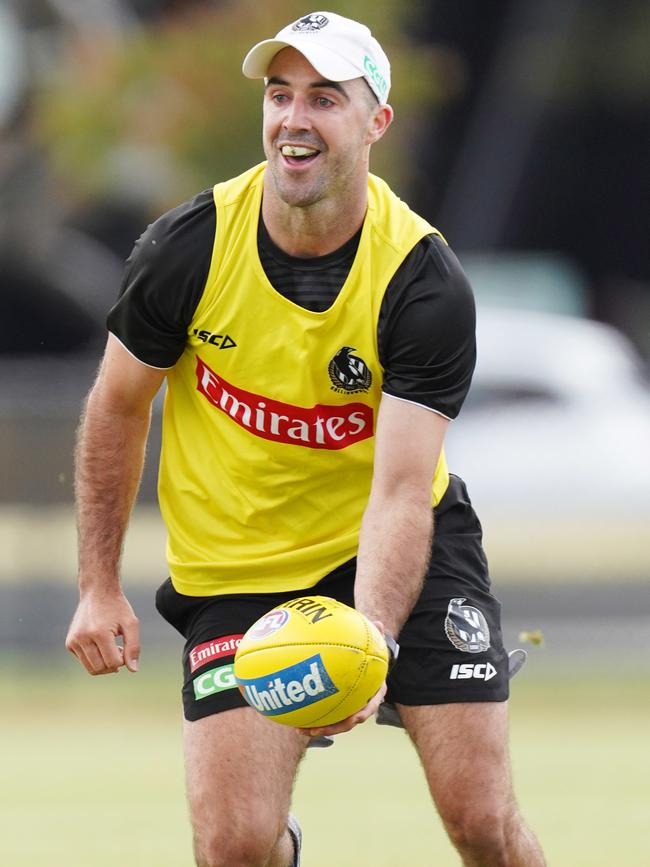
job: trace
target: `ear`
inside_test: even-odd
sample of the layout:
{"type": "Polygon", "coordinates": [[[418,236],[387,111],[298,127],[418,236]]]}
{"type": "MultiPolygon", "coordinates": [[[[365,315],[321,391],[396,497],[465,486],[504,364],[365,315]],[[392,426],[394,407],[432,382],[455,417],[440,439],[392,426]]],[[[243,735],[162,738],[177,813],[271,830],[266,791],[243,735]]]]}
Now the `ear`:
{"type": "Polygon", "coordinates": [[[393,119],[393,110],[391,106],[386,104],[377,107],[374,111],[369,121],[367,143],[372,144],[379,140],[385,134],[393,119]]]}

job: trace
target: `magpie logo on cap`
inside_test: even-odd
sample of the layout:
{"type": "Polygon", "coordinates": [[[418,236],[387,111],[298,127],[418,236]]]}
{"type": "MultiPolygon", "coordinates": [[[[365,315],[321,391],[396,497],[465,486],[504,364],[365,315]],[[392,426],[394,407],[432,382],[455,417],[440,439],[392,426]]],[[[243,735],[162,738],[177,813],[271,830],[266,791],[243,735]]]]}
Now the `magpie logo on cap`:
{"type": "Polygon", "coordinates": [[[329,23],[329,19],[325,15],[318,13],[313,13],[296,21],[292,26],[292,31],[307,32],[318,31],[324,27],[329,23]]]}
{"type": "Polygon", "coordinates": [[[246,55],[242,67],[244,75],[250,78],[265,78],[270,64],[277,53],[288,46],[294,48],[302,54],[320,75],[331,81],[341,82],[363,77],[381,105],[386,104],[390,87],[390,64],[385,53],[367,26],[338,14],[329,12],[314,12],[300,18],[280,30],[275,37],[258,43],[246,55]]]}

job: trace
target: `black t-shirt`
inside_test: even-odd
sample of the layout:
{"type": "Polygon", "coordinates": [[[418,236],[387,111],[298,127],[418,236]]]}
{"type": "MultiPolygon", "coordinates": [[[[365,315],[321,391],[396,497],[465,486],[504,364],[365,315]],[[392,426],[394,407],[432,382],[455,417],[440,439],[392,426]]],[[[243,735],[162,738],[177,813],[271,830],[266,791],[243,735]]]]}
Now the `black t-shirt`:
{"type": "MultiPolygon", "coordinates": [[[[389,395],[420,404],[449,418],[456,418],[468,391],[475,364],[475,311],[472,291],[456,256],[440,238],[433,234],[422,239],[407,256],[386,289],[378,321],[379,358],[384,369],[382,390],[389,395]]],[[[203,293],[211,262],[216,226],[216,213],[211,188],[160,217],[141,235],[127,261],[118,301],[108,314],[108,328],[138,360],[151,366],[170,369],[184,351],[189,325],[203,293]]],[[[258,252],[267,277],[276,290],[293,302],[315,312],[328,310],[343,285],[356,255],[361,230],[339,249],[322,257],[306,258],[291,257],[274,244],[260,218],[258,236],[258,252]]]]}

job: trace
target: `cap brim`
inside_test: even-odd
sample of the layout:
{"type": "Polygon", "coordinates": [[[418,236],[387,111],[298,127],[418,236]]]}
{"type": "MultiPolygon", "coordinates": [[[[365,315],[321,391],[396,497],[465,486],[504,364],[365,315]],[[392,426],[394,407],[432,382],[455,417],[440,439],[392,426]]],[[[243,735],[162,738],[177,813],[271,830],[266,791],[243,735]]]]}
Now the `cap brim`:
{"type": "Polygon", "coordinates": [[[262,41],[253,47],[248,53],[243,61],[242,70],[245,76],[252,79],[257,79],[266,77],[271,62],[277,53],[287,47],[293,47],[305,57],[318,73],[328,80],[335,81],[344,81],[362,77],[364,73],[346,59],[323,47],[314,45],[306,45],[303,37],[294,42],[274,39],[262,41]]]}

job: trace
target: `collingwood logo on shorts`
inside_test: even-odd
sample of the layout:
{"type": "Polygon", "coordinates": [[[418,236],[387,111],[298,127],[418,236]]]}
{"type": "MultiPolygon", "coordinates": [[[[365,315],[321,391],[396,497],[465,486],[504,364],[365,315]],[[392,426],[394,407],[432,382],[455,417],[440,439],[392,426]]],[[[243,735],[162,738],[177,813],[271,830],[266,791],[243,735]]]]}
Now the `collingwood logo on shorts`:
{"type": "Polygon", "coordinates": [[[372,380],[371,372],[363,360],[358,355],[352,355],[355,351],[354,347],[343,346],[336,354],[329,363],[328,370],[333,390],[342,393],[367,392],[371,386],[372,380]]]}
{"type": "Polygon", "coordinates": [[[320,30],[329,23],[329,19],[324,15],[317,13],[312,13],[296,21],[292,26],[292,30],[304,33],[305,32],[312,32],[320,30]]]}
{"type": "Polygon", "coordinates": [[[465,597],[450,599],[445,620],[445,632],[450,642],[460,651],[471,653],[485,652],[490,646],[490,636],[488,624],[482,612],[474,606],[464,605],[465,597]]]}

